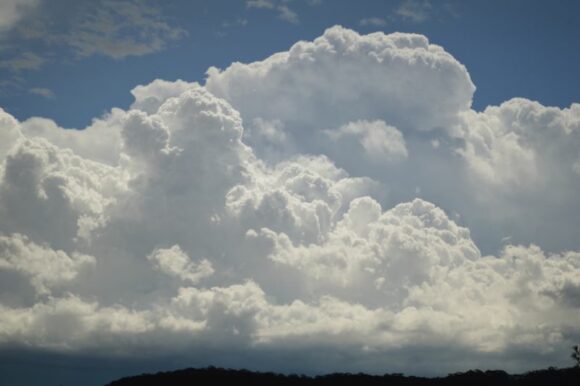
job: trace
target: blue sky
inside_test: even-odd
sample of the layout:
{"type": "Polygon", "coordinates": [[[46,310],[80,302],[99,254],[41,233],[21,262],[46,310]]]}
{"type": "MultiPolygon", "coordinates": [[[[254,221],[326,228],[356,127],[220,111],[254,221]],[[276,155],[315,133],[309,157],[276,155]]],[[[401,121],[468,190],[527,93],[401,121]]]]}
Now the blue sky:
{"type": "Polygon", "coordinates": [[[0,5],[0,384],[100,385],[121,376],[141,372],[210,365],[258,370],[315,374],[339,371],[435,375],[477,368],[518,372],[571,364],[569,347],[580,342],[580,98],[580,31],[578,1],[328,0],[169,1],[107,0],[1,0],[0,5]]]}
{"type": "MultiPolygon", "coordinates": [[[[85,16],[82,2],[59,1],[23,12],[22,21],[3,35],[3,63],[28,52],[36,55],[44,62],[34,69],[11,70],[5,66],[0,67],[2,82],[12,82],[1,89],[0,104],[9,112],[20,119],[35,116],[53,117],[62,127],[81,128],[89,124],[91,119],[114,106],[127,107],[131,100],[127,90],[156,78],[171,80],[203,81],[207,67],[214,66],[224,68],[234,61],[251,62],[287,49],[296,41],[313,39],[329,27],[338,24],[363,32],[382,31],[387,33],[396,31],[426,34],[432,43],[441,45],[466,66],[477,88],[473,104],[478,111],[491,104],[496,104],[515,96],[525,97],[549,105],[564,107],[579,99],[580,59],[579,27],[576,18],[579,8],[578,2],[561,0],[556,2],[515,0],[505,1],[456,1],[410,2],[388,1],[290,1],[283,4],[297,16],[288,21],[275,9],[248,6],[244,1],[194,1],[148,2],[159,11],[158,17],[176,31],[179,36],[170,39],[165,31],[155,31],[164,42],[163,48],[152,48],[150,53],[134,55],[129,51],[117,58],[99,50],[81,57],[70,44],[62,41],[46,42],[39,37],[26,38],[20,29],[28,27],[42,12],[41,37],[76,33],[63,20],[85,16]],[[51,92],[49,97],[30,93],[30,89],[45,89],[51,92]],[[408,8],[409,13],[397,12],[408,8]]],[[[128,32],[123,31],[115,38],[122,39],[128,34],[140,32],[138,27],[128,32]]]]}

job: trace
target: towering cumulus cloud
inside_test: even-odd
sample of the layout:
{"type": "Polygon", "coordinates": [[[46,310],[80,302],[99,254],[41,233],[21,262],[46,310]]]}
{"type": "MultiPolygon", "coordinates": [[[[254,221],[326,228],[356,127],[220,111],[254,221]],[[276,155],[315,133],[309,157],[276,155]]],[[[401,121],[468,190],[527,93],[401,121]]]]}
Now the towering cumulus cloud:
{"type": "Polygon", "coordinates": [[[562,110],[519,98],[477,113],[470,108],[475,88],[466,69],[446,51],[418,34],[364,35],[335,26],[312,42],[299,42],[289,50],[252,64],[235,63],[225,70],[209,69],[206,85],[158,80],[131,90],[135,100],[129,110],[114,109],[83,130],[67,131],[48,119],[33,118],[20,122],[0,109],[0,350],[24,349],[69,355],[112,355],[117,359],[180,356],[194,363],[282,370],[317,371],[340,370],[439,372],[498,366],[514,370],[566,363],[567,348],[580,339],[580,245],[575,234],[580,225],[580,104],[562,110]]]}

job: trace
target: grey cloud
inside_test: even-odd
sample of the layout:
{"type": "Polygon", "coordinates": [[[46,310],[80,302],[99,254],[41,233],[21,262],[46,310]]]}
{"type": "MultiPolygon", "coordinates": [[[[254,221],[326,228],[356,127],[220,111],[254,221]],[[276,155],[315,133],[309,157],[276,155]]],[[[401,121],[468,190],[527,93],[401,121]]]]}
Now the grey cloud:
{"type": "Polygon", "coordinates": [[[24,70],[36,70],[46,63],[46,59],[32,52],[24,52],[24,53],[17,55],[7,59],[0,60],[0,68],[6,68],[14,72],[18,72],[24,70]]]}
{"type": "Polygon", "coordinates": [[[9,34],[11,43],[2,48],[4,59],[0,61],[0,68],[6,68],[13,72],[39,69],[48,61],[54,60],[54,47],[66,47],[78,58],[101,54],[118,60],[130,56],[139,56],[157,52],[166,48],[168,44],[181,38],[186,35],[186,31],[178,26],[172,25],[160,9],[148,3],[131,0],[116,1],[100,0],[96,2],[85,1],[69,3],[60,1],[46,2],[28,0],[10,1],[2,2],[4,12],[0,12],[0,31],[4,22],[8,30],[3,33],[9,34]],[[37,51],[21,52],[20,46],[32,42],[36,43],[37,51]]]}
{"type": "Polygon", "coordinates": [[[9,30],[15,26],[22,18],[27,12],[36,7],[37,7],[40,2],[39,0],[4,0],[0,5],[0,32],[3,32],[9,30]]]}
{"type": "Polygon", "coordinates": [[[40,88],[36,87],[38,88],[33,88],[29,89],[30,94],[34,94],[48,99],[54,98],[55,95],[53,91],[47,88],[40,88]]]}
{"type": "Polygon", "coordinates": [[[159,10],[141,2],[129,1],[120,2],[102,1],[93,9],[87,10],[74,21],[68,34],[61,37],[80,57],[90,56],[96,54],[100,54],[119,59],[129,56],[139,56],[158,51],[164,48],[168,42],[178,39],[185,35],[185,30],[171,25],[166,22],[159,10]]]}
{"type": "Polygon", "coordinates": [[[359,21],[360,26],[364,26],[383,27],[387,25],[387,23],[385,19],[378,17],[371,17],[367,18],[364,18],[359,21]]]}

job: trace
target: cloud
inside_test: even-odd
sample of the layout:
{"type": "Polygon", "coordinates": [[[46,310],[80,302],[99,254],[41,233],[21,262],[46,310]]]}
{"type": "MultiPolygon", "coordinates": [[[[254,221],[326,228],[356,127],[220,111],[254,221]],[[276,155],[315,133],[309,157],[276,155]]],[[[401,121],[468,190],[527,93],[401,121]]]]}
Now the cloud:
{"type": "Polygon", "coordinates": [[[573,193],[578,182],[574,167],[577,163],[575,118],[576,104],[567,109],[548,108],[520,98],[477,114],[470,107],[475,88],[466,69],[441,47],[431,44],[423,35],[374,33],[366,35],[335,26],[312,42],[299,42],[289,49],[258,62],[247,64],[235,63],[224,70],[210,69],[206,86],[213,93],[228,100],[241,114],[245,123],[244,139],[260,157],[268,162],[276,162],[293,154],[325,154],[351,175],[372,177],[385,184],[389,193],[389,205],[416,197],[417,193],[451,212],[456,211],[476,234],[482,249],[491,254],[501,245],[498,241],[510,233],[515,243],[539,243],[546,248],[575,248],[575,238],[570,230],[580,225],[573,215],[565,216],[556,213],[570,213],[565,208],[579,208],[573,193]],[[407,157],[399,157],[399,163],[388,162],[380,165],[361,144],[362,135],[339,133],[350,122],[379,120],[399,131],[404,140],[407,157]],[[553,136],[539,135],[546,125],[553,127],[553,136]],[[546,142],[558,150],[540,151],[546,142]],[[506,113],[520,106],[529,105],[525,111],[506,113]],[[529,220],[524,223],[515,223],[521,215],[529,220]],[[552,210],[541,203],[550,200],[552,210]],[[530,212],[528,204],[536,209],[530,212]]]}
{"type": "Polygon", "coordinates": [[[0,60],[0,68],[6,68],[14,72],[18,72],[24,70],[36,70],[46,63],[46,59],[32,52],[25,52],[8,59],[0,60]]]}
{"type": "Polygon", "coordinates": [[[82,130],[63,129],[48,119],[36,117],[21,122],[0,109],[0,350],[24,349],[81,356],[113,356],[116,360],[179,357],[190,363],[256,367],[295,371],[406,371],[434,373],[500,366],[516,372],[538,366],[566,365],[567,355],[559,352],[578,340],[580,256],[576,232],[578,224],[578,104],[563,110],[516,98],[478,113],[470,108],[474,87],[463,64],[419,34],[361,34],[335,26],[313,41],[297,43],[290,50],[251,64],[235,63],[225,70],[210,69],[207,84],[157,80],[130,90],[135,100],[128,110],[112,109],[82,130]],[[483,249],[479,240],[494,239],[501,247],[483,249]]]}
{"type": "Polygon", "coordinates": [[[169,248],[155,250],[152,254],[148,256],[148,259],[156,263],[157,267],[164,272],[195,284],[201,279],[208,276],[211,276],[214,272],[210,262],[205,259],[196,264],[190,260],[189,256],[183,252],[177,244],[169,248]]]}
{"type": "Polygon", "coordinates": [[[95,259],[90,256],[74,253],[70,256],[61,250],[53,250],[45,246],[38,245],[29,241],[26,236],[19,234],[14,234],[9,237],[5,236],[0,236],[0,249],[1,253],[0,264],[0,271],[13,271],[29,277],[30,282],[39,294],[51,293],[49,289],[62,283],[72,280],[78,275],[78,271],[86,265],[90,265],[95,263],[95,259]]]}
{"type": "Polygon", "coordinates": [[[0,3],[0,32],[4,32],[13,28],[18,22],[29,10],[33,9],[39,5],[40,1],[38,0],[7,0],[0,3]]]}
{"type": "Polygon", "coordinates": [[[111,165],[117,163],[120,155],[121,141],[120,126],[125,112],[119,109],[113,108],[111,111],[100,118],[93,120],[92,124],[82,130],[66,129],[60,127],[53,121],[49,119],[37,117],[32,117],[20,123],[20,132],[30,138],[44,138],[61,148],[71,149],[77,154],[85,158],[102,162],[111,165]]]}
{"type": "Polygon", "coordinates": [[[31,93],[48,99],[52,99],[55,96],[53,91],[47,88],[32,88],[28,90],[31,93]]]}
{"type": "Polygon", "coordinates": [[[359,21],[360,26],[364,26],[383,27],[387,25],[387,23],[383,18],[375,17],[370,17],[368,18],[364,18],[359,21]]]}
{"type": "Polygon", "coordinates": [[[269,9],[274,9],[275,5],[274,6],[274,1],[270,0],[248,0],[247,2],[246,0],[246,5],[248,8],[269,9]]]}
{"type": "MultiPolygon", "coordinates": [[[[287,142],[282,146],[270,146],[269,153],[316,153],[329,146],[327,130],[337,129],[346,123],[361,120],[381,120],[403,132],[407,130],[427,131],[455,126],[461,113],[469,109],[475,88],[465,68],[440,47],[429,43],[424,36],[398,33],[387,35],[380,33],[360,35],[354,31],[334,26],[314,41],[296,43],[289,51],[276,54],[262,61],[251,64],[235,63],[223,71],[213,68],[208,69],[207,88],[213,93],[228,100],[242,115],[246,122],[275,122],[284,127],[287,142]],[[360,72],[361,66],[367,70],[360,72]]],[[[250,123],[248,131],[252,136],[248,140],[251,145],[261,140],[258,131],[250,123]]]]}
{"type": "Polygon", "coordinates": [[[100,54],[115,59],[149,54],[163,50],[173,41],[180,39],[186,35],[186,31],[179,27],[171,24],[161,9],[148,3],[131,0],[116,1],[100,0],[96,2],[82,1],[69,4],[28,0],[2,2],[0,13],[0,32],[10,33],[10,42],[2,48],[4,59],[0,60],[0,68],[6,68],[13,72],[36,70],[55,58],[55,48],[65,48],[78,59],[100,54]],[[36,51],[22,51],[22,46],[32,46],[36,51]]]}
{"type": "Polygon", "coordinates": [[[396,15],[404,20],[409,20],[417,23],[425,21],[431,17],[433,7],[429,0],[404,0],[400,4],[395,11],[396,15]]]}
{"type": "Polygon", "coordinates": [[[163,50],[168,42],[184,37],[185,33],[183,29],[168,24],[159,10],[140,2],[128,1],[120,2],[102,1],[96,9],[86,11],[74,21],[68,34],[62,36],[63,41],[72,48],[79,57],[85,57],[97,54],[108,56],[118,60],[128,56],[139,56],[163,50]]]}
{"type": "Polygon", "coordinates": [[[237,63],[222,71],[212,67],[208,72],[207,88],[212,92],[227,99],[247,118],[277,119],[319,128],[337,127],[346,120],[353,121],[364,117],[383,118],[389,124],[425,130],[452,124],[458,113],[469,109],[474,87],[465,68],[439,46],[433,45],[423,36],[410,34],[377,34],[360,35],[354,31],[338,27],[334,27],[325,31],[324,35],[311,42],[298,42],[290,50],[249,65],[237,63]],[[362,90],[372,94],[375,103],[368,104],[368,98],[362,99],[362,90]],[[253,98],[246,98],[250,82],[255,89],[253,98]],[[409,109],[421,110],[422,115],[408,116],[409,109]],[[349,103],[352,108],[339,110],[335,108],[342,103],[349,103]],[[368,72],[360,73],[354,69],[364,65],[368,72]],[[450,93],[441,99],[438,93],[444,90],[450,93]],[[316,98],[321,101],[315,106],[312,102],[316,98]],[[336,62],[338,57],[344,58],[337,66],[336,62]],[[439,68],[439,72],[431,71],[433,67],[439,68]],[[297,117],[294,111],[302,111],[297,117]],[[356,71],[357,76],[348,76],[356,71]],[[334,114],[325,114],[331,110],[334,114]]]}
{"type": "Polygon", "coordinates": [[[276,12],[278,17],[280,19],[293,24],[299,24],[299,17],[297,13],[290,8],[284,1],[270,0],[246,0],[246,8],[251,8],[267,10],[276,12]]]}
{"type": "Polygon", "coordinates": [[[394,127],[388,125],[383,121],[378,120],[371,122],[363,120],[348,123],[337,130],[330,130],[326,131],[326,135],[337,145],[346,139],[357,138],[364,151],[357,151],[363,153],[373,162],[382,164],[404,159],[408,158],[408,153],[402,133],[394,127]]]}

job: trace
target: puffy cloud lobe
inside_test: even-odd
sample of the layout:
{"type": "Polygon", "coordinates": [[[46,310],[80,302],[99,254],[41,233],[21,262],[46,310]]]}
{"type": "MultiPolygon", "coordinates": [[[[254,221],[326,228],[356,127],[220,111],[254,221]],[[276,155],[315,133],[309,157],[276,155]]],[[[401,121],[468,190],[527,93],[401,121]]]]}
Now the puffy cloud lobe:
{"type": "Polygon", "coordinates": [[[194,86],[194,83],[191,83],[179,80],[173,82],[157,79],[147,85],[139,85],[130,91],[135,100],[131,106],[132,109],[138,109],[150,113],[154,113],[169,98],[178,96],[188,89],[194,86]]]}
{"type": "Polygon", "coordinates": [[[456,134],[461,141],[455,150],[461,158],[461,178],[471,197],[471,203],[463,208],[460,213],[472,219],[472,230],[481,234],[483,229],[503,228],[504,235],[493,235],[498,239],[507,235],[513,236],[514,243],[536,243],[551,250],[560,250],[564,248],[576,248],[577,243],[574,231],[580,224],[577,214],[580,208],[576,193],[580,187],[580,182],[575,167],[578,162],[580,144],[579,105],[575,103],[568,108],[545,107],[536,102],[516,97],[498,106],[491,106],[481,113],[471,112],[465,114],[461,130],[456,134]],[[485,210],[492,207],[496,210],[485,210]]]}
{"type": "Polygon", "coordinates": [[[95,119],[92,124],[83,130],[67,129],[61,128],[53,121],[49,119],[34,117],[26,120],[19,125],[19,131],[29,138],[41,138],[46,139],[58,147],[70,149],[82,157],[108,164],[113,166],[117,164],[121,145],[120,131],[119,129],[125,112],[119,109],[113,108],[111,112],[99,119],[95,119]]]}
{"type": "Polygon", "coordinates": [[[0,107],[0,160],[3,160],[8,152],[12,147],[16,141],[20,138],[21,134],[18,128],[18,123],[16,119],[2,109],[0,107]]]}
{"type": "Polygon", "coordinates": [[[0,192],[0,210],[3,220],[0,224],[0,230],[7,232],[16,232],[29,236],[33,241],[48,242],[52,247],[68,249],[75,243],[77,238],[87,238],[91,230],[100,226],[106,221],[105,209],[115,202],[124,189],[123,177],[118,170],[104,164],[91,161],[78,156],[69,150],[56,147],[45,140],[35,138],[19,141],[5,159],[0,192]]]}
{"type": "Polygon", "coordinates": [[[223,71],[213,68],[208,71],[207,87],[213,93],[228,100],[242,115],[247,122],[259,117],[268,121],[279,120],[286,125],[287,134],[302,143],[300,149],[308,151],[315,130],[337,128],[346,123],[362,119],[373,120],[380,119],[404,131],[411,129],[427,131],[437,127],[450,128],[456,124],[460,112],[468,110],[475,89],[464,67],[440,47],[429,43],[425,36],[396,33],[388,35],[381,33],[360,35],[354,31],[336,26],[325,31],[324,35],[311,42],[298,42],[287,52],[278,53],[262,61],[249,64],[235,63],[223,71]]]}
{"type": "Polygon", "coordinates": [[[457,211],[476,234],[485,253],[497,251],[502,237],[511,236],[518,243],[537,243],[549,249],[576,248],[576,238],[571,231],[579,226],[578,216],[568,215],[580,209],[576,198],[578,174],[577,108],[575,103],[568,110],[548,107],[523,99],[515,99],[478,113],[469,109],[474,89],[466,69],[448,53],[419,35],[378,33],[363,35],[341,27],[333,27],[312,42],[298,42],[289,50],[251,64],[235,63],[224,70],[210,69],[206,85],[210,91],[228,100],[241,114],[247,127],[243,138],[265,162],[275,163],[297,154],[325,154],[350,175],[371,177],[385,184],[390,194],[387,206],[412,199],[419,193],[425,199],[436,202],[450,212],[457,211]],[[402,140],[392,130],[369,124],[378,121],[401,132],[402,140]],[[514,224],[516,218],[527,218],[524,224],[514,224]]]}
{"type": "Polygon", "coordinates": [[[378,192],[381,188],[370,179],[348,177],[342,170],[338,169],[325,157],[309,158],[303,157],[290,162],[283,162],[273,169],[265,167],[259,169],[263,175],[257,175],[252,184],[243,184],[235,186],[228,192],[226,204],[228,209],[242,224],[247,229],[258,229],[265,226],[277,231],[282,231],[293,239],[308,242],[319,242],[326,236],[334,221],[343,211],[352,197],[364,192],[378,192]]]}
{"type": "Polygon", "coordinates": [[[580,105],[573,103],[569,109],[562,109],[542,106],[538,103],[517,97],[498,106],[489,107],[482,113],[471,112],[465,116],[466,121],[462,136],[465,140],[465,148],[460,150],[474,174],[493,185],[505,185],[507,189],[527,188],[536,184],[541,184],[552,176],[553,169],[563,167],[562,173],[569,175],[578,161],[578,149],[580,145],[580,105]]]}
{"type": "Polygon", "coordinates": [[[307,370],[361,369],[379,371],[388,363],[403,370],[454,371],[469,358],[478,367],[508,359],[512,370],[526,369],[533,357],[542,365],[560,360],[557,350],[578,339],[580,258],[577,252],[547,253],[535,246],[508,245],[496,256],[483,256],[464,223],[448,216],[462,202],[446,201],[445,210],[425,199],[395,201],[397,176],[410,174],[427,191],[438,182],[419,172],[437,161],[446,168],[465,198],[501,191],[515,191],[543,179],[564,197],[576,184],[578,108],[553,109],[520,99],[478,113],[468,110],[473,88],[465,69],[443,50],[417,35],[360,35],[337,26],[313,42],[300,42],[289,51],[250,65],[235,64],[223,72],[211,71],[206,88],[194,83],[157,81],[134,89],[135,104],[127,111],[115,109],[82,131],[66,131],[47,119],[20,121],[1,111],[0,248],[0,346],[22,346],[77,353],[103,353],[133,357],[152,353],[210,357],[219,365],[222,352],[243,352],[244,363],[268,363],[274,355],[290,355],[307,370]],[[349,154],[395,175],[379,180],[349,174],[349,154]],[[448,361],[416,364],[414,358],[431,349],[447,353],[448,361]],[[576,178],[564,186],[561,178],[545,174],[564,165],[562,176],[576,178]],[[343,157],[330,146],[338,144],[352,150],[343,157]],[[360,359],[355,365],[344,362],[353,355],[360,359]],[[328,362],[307,359],[328,356],[328,362]]]}
{"type": "Polygon", "coordinates": [[[341,127],[337,130],[329,130],[325,131],[326,135],[337,145],[344,143],[348,147],[348,142],[344,139],[356,138],[364,150],[356,152],[365,154],[372,163],[383,164],[403,160],[408,157],[408,153],[402,133],[394,127],[388,125],[382,121],[375,121],[371,122],[363,120],[349,123],[341,127]]]}
{"type": "Polygon", "coordinates": [[[178,245],[174,245],[173,247],[169,248],[155,250],[152,254],[148,256],[149,260],[154,262],[159,269],[163,272],[194,284],[204,277],[211,276],[214,271],[210,263],[206,258],[197,263],[192,262],[187,254],[184,253],[178,245]]]}
{"type": "Polygon", "coordinates": [[[384,213],[378,203],[369,197],[363,197],[352,201],[348,210],[323,242],[315,244],[295,244],[284,234],[277,234],[263,228],[261,236],[270,239],[273,246],[270,258],[279,263],[295,267],[310,279],[303,284],[316,292],[331,293],[336,290],[341,296],[367,304],[388,306],[391,310],[399,307],[409,288],[437,280],[440,270],[446,270],[462,264],[464,260],[475,260],[481,255],[471,239],[468,230],[457,226],[438,208],[418,198],[410,203],[400,204],[384,213]]]}
{"type": "Polygon", "coordinates": [[[20,273],[30,278],[30,281],[39,294],[44,294],[49,293],[51,288],[70,281],[76,277],[80,269],[95,263],[95,259],[91,256],[80,254],[75,252],[70,255],[61,250],[54,250],[46,246],[39,245],[32,242],[25,236],[20,234],[4,235],[0,235],[0,270],[13,271],[20,273]]]}

